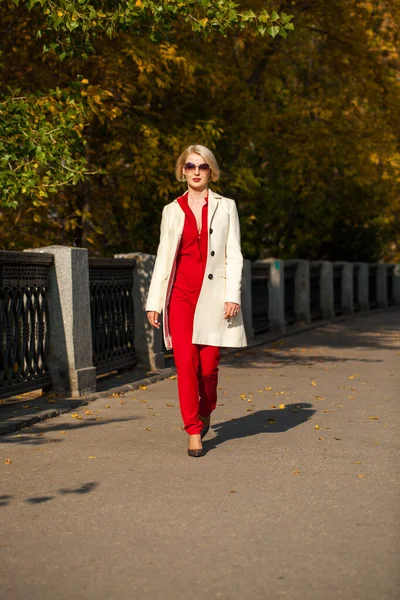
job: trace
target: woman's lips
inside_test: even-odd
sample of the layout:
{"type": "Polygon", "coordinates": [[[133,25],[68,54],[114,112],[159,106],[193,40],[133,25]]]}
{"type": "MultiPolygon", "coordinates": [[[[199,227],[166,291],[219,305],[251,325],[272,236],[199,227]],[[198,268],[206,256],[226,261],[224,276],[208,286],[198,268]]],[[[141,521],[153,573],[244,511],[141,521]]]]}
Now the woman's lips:
{"type": "Polygon", "coordinates": [[[201,181],[201,178],[193,178],[193,181],[197,182],[201,181]]]}

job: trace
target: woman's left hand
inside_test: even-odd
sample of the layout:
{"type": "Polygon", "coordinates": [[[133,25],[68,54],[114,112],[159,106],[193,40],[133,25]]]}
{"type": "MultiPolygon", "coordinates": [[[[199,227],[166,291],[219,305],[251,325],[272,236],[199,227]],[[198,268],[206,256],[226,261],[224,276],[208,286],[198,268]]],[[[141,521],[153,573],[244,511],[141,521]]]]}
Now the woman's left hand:
{"type": "Polygon", "coordinates": [[[235,303],[227,302],[225,302],[224,309],[224,319],[232,318],[238,314],[240,310],[240,305],[235,303]]]}

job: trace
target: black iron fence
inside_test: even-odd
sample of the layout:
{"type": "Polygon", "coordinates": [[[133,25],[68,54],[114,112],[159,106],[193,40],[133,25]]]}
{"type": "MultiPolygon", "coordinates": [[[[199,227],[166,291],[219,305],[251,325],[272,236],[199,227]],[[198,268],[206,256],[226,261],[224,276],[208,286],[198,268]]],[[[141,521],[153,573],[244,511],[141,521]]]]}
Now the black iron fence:
{"type": "Polygon", "coordinates": [[[53,255],[30,252],[12,252],[0,251],[0,397],[10,396],[51,386],[47,362],[50,332],[49,328],[48,303],[49,270],[53,262],[53,255]]]}
{"type": "Polygon", "coordinates": [[[378,288],[378,269],[377,265],[369,265],[369,273],[368,271],[369,279],[369,286],[368,290],[369,298],[369,308],[378,308],[378,298],[377,294],[378,288]]]}
{"type": "Polygon", "coordinates": [[[386,282],[387,284],[387,300],[388,306],[392,306],[394,303],[393,281],[394,277],[394,269],[395,269],[394,265],[388,265],[387,270],[386,282]]]}
{"type": "Polygon", "coordinates": [[[354,265],[353,268],[353,308],[355,312],[359,311],[361,307],[360,305],[359,292],[360,265],[354,265]]]}
{"type": "Polygon", "coordinates": [[[129,367],[136,363],[134,343],[134,307],[132,291],[133,287],[133,272],[136,260],[105,258],[89,258],[89,272],[92,334],[93,354],[93,364],[96,368],[97,375],[116,370],[129,367]]]}
{"type": "Polygon", "coordinates": [[[313,320],[316,319],[321,318],[322,314],[321,309],[321,273],[322,267],[321,263],[317,262],[313,262],[310,266],[310,307],[311,317],[313,320]]]}
{"type": "Polygon", "coordinates": [[[344,265],[340,264],[334,264],[333,269],[333,281],[334,303],[334,311],[336,315],[343,313],[342,294],[343,286],[343,277],[344,265]]]}
{"type": "Polygon", "coordinates": [[[295,283],[296,273],[298,266],[297,262],[288,261],[284,267],[284,312],[285,320],[287,324],[292,324],[296,321],[295,302],[295,283]]]}
{"type": "Polygon", "coordinates": [[[252,321],[254,334],[259,334],[269,330],[269,295],[270,265],[269,263],[251,263],[251,280],[252,302],[252,321]]]}

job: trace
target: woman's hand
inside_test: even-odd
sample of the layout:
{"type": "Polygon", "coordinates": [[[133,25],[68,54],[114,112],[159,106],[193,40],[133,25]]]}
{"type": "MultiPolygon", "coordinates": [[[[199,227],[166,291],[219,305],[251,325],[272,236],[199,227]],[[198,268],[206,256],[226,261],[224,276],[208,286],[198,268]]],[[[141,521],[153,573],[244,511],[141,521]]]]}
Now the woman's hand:
{"type": "Polygon", "coordinates": [[[147,311],[147,316],[149,321],[152,326],[158,329],[160,328],[159,315],[159,313],[155,311],[147,311]]]}
{"type": "Polygon", "coordinates": [[[225,302],[224,309],[224,319],[232,318],[238,314],[240,310],[240,305],[235,303],[227,302],[225,302]]]}

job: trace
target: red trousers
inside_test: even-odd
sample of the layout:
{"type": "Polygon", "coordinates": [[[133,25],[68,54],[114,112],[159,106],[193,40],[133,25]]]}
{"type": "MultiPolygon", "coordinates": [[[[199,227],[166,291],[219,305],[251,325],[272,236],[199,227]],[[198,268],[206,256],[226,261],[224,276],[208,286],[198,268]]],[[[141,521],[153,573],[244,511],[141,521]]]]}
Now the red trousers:
{"type": "Polygon", "coordinates": [[[208,417],[216,407],[217,398],[218,366],[220,358],[220,347],[193,344],[192,340],[194,316],[196,305],[190,297],[175,288],[171,295],[169,307],[169,319],[175,362],[177,368],[178,390],[181,413],[185,429],[189,435],[198,434],[202,431],[203,424],[199,416],[208,417]]]}

